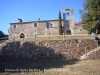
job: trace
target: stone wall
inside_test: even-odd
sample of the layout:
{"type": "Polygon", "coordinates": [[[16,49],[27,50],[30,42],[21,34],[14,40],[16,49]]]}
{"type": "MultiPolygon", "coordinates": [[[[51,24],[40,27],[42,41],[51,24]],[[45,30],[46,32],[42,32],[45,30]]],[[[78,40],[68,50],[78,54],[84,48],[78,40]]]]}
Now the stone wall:
{"type": "Polygon", "coordinates": [[[88,52],[80,57],[80,60],[84,60],[93,59],[100,59],[100,47],[98,47],[93,50],[88,52]]]}
{"type": "Polygon", "coordinates": [[[55,41],[57,40],[53,40],[49,41],[41,41],[25,42],[21,42],[7,43],[6,45],[1,48],[2,52],[2,53],[5,57],[20,58],[33,58],[34,60],[39,59],[68,59],[66,60],[74,59],[78,59],[87,52],[88,52],[96,48],[97,46],[97,41],[93,40],[79,40],[81,41],[75,40],[65,40],[63,41],[59,40],[55,41]]]}
{"type": "Polygon", "coordinates": [[[10,24],[9,37],[10,39],[15,38],[19,39],[20,38],[20,34],[23,33],[25,36],[25,38],[30,38],[34,37],[34,34],[35,32],[39,34],[37,35],[48,35],[50,33],[51,34],[58,35],[59,34],[58,31],[59,30],[58,27],[58,21],[39,21],[41,22],[35,21],[37,22],[30,22],[26,23],[28,22],[23,23],[25,22],[19,23],[12,23],[10,24]],[[37,27],[34,27],[34,23],[37,23],[37,27]],[[52,24],[52,27],[47,26],[50,24],[52,24]],[[14,28],[14,25],[16,25],[16,28],[14,28]]]}

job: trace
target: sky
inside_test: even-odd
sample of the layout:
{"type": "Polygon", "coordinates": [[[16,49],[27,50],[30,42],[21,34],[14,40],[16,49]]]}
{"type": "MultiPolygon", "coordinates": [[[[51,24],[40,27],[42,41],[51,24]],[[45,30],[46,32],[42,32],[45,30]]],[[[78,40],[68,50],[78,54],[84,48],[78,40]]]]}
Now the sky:
{"type": "Polygon", "coordinates": [[[18,22],[18,18],[20,18],[24,21],[22,22],[33,21],[37,21],[39,17],[40,19],[41,20],[57,20],[58,18],[58,12],[60,11],[63,19],[63,15],[62,10],[65,8],[73,8],[74,10],[74,21],[77,22],[81,21],[79,11],[81,9],[83,9],[83,1],[85,0],[0,0],[0,30],[4,32],[6,34],[8,34],[8,30],[10,26],[9,22],[10,23],[14,23],[18,22]]]}

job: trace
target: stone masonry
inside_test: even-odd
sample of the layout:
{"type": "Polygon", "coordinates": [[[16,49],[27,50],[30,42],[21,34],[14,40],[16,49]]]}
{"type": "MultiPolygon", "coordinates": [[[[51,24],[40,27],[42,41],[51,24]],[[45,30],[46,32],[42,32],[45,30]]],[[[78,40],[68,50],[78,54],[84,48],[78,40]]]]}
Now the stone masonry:
{"type": "Polygon", "coordinates": [[[48,34],[55,35],[59,35],[58,30],[59,30],[58,27],[58,20],[51,20],[47,21],[42,21],[38,22],[40,21],[29,22],[15,23],[10,23],[9,37],[10,38],[14,38],[12,37],[19,38],[20,38],[20,34],[23,33],[25,36],[25,38],[29,38],[34,37],[34,34],[37,33],[39,35],[50,35],[48,34]],[[34,27],[34,24],[37,23],[37,27],[34,27]],[[16,28],[14,28],[14,25],[16,25],[16,28]],[[52,25],[50,28],[50,23],[52,25]]]}
{"type": "Polygon", "coordinates": [[[63,26],[64,30],[64,34],[67,34],[67,31],[70,30],[72,34],[73,33],[74,33],[73,29],[74,31],[74,12],[73,8],[65,8],[67,9],[63,9],[63,21],[64,25],[63,23],[64,27],[63,26]],[[66,18],[66,11],[69,10],[70,12],[70,19],[67,23],[66,18]]]}
{"type": "Polygon", "coordinates": [[[79,43],[78,40],[63,40],[65,41],[57,40],[58,41],[54,40],[50,40],[52,41],[37,41],[27,42],[29,41],[25,42],[16,42],[8,43],[4,46],[1,47],[2,54],[4,57],[19,58],[26,58],[41,59],[65,59],[69,60],[72,59],[78,59],[83,55],[91,51],[96,48],[97,48],[97,41],[93,40],[81,40],[79,43]]]}

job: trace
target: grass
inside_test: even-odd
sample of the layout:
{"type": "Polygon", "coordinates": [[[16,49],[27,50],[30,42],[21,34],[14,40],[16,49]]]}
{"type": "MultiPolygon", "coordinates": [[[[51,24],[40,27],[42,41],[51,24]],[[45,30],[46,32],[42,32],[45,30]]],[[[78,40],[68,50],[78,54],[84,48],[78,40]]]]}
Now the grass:
{"type": "Polygon", "coordinates": [[[0,43],[5,42],[9,42],[20,41],[24,41],[22,40],[26,41],[30,41],[41,40],[65,40],[78,39],[93,39],[94,37],[90,35],[64,35],[66,36],[60,35],[54,35],[56,36],[50,35],[52,36],[37,36],[35,40],[35,37],[31,38],[26,38],[22,39],[24,38],[20,39],[16,39],[16,37],[14,41],[14,39],[5,41],[0,41],[0,43]]]}
{"type": "Polygon", "coordinates": [[[0,40],[0,43],[4,42],[4,40],[0,40]]]}
{"type": "MultiPolygon", "coordinates": [[[[69,36],[71,35],[64,35],[66,36],[60,35],[58,36],[37,36],[35,40],[34,36],[33,38],[25,38],[24,40],[28,41],[39,40],[65,40],[78,39],[93,39],[93,37],[88,35],[83,35],[85,36],[79,35],[80,36],[76,35],[77,36],[73,35],[69,36]]],[[[23,39],[22,38],[22,40],[23,40],[23,39]]]]}
{"type": "MultiPolygon", "coordinates": [[[[37,71],[35,70],[36,71],[32,71],[32,68],[30,71],[26,72],[6,72],[2,73],[4,72],[0,73],[0,75],[100,75],[100,60],[87,60],[83,61],[76,61],[78,62],[72,61],[68,62],[67,64],[62,67],[56,68],[43,69],[45,70],[43,71],[37,69],[37,71]],[[73,63],[74,64],[69,64],[69,63],[73,63]]],[[[53,63],[49,61],[48,64],[49,62],[50,66],[54,66],[54,61],[53,63]]],[[[44,65],[44,67],[47,66],[49,65],[44,65]]],[[[64,62],[62,61],[62,63],[66,63],[64,62]]],[[[61,61],[58,62],[61,63],[61,61]]],[[[57,61],[56,64],[58,64],[57,61]]],[[[36,65],[35,63],[34,65],[36,65]]],[[[42,63],[41,64],[42,66],[42,63]]]]}

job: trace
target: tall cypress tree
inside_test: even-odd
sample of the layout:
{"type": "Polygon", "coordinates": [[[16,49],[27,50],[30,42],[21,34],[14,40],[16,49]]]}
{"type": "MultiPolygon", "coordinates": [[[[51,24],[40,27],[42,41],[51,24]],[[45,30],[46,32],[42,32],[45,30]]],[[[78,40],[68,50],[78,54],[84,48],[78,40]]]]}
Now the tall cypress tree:
{"type": "Polygon", "coordinates": [[[62,27],[62,23],[61,12],[59,10],[59,15],[58,19],[59,23],[59,35],[62,35],[63,33],[62,27]]]}

